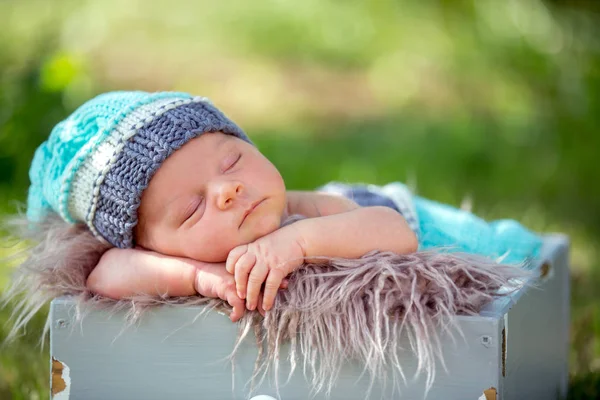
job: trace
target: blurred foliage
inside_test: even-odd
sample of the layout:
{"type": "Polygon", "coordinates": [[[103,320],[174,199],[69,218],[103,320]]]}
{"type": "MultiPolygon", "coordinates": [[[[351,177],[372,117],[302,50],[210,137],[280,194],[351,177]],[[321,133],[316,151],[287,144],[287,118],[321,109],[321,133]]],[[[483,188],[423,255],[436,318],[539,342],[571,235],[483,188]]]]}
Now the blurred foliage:
{"type": "Polygon", "coordinates": [[[571,384],[567,398],[567,400],[592,399],[596,399],[600,398],[600,373],[596,372],[594,373],[586,373],[576,376],[572,379],[571,384]]]}
{"type": "MultiPolygon", "coordinates": [[[[479,0],[429,2],[288,0],[210,2],[121,0],[91,1],[0,1],[0,140],[0,212],[15,212],[14,200],[24,201],[28,184],[27,171],[35,148],[47,137],[53,125],[88,98],[100,92],[117,89],[182,90],[208,96],[244,127],[263,151],[280,168],[290,188],[309,189],[330,180],[382,183],[394,180],[408,181],[424,196],[456,205],[466,196],[474,200],[474,211],[488,218],[513,217],[540,231],[564,231],[573,240],[572,350],[571,371],[574,377],[570,398],[582,399],[598,387],[600,366],[600,267],[598,246],[600,233],[600,165],[600,6],[595,1],[479,0]]],[[[48,357],[35,348],[35,334],[30,334],[0,354],[0,399],[46,397],[48,357]]],[[[41,315],[30,329],[33,333],[44,323],[41,315]]],[[[0,313],[0,322],[8,320],[9,309],[0,313]]]]}

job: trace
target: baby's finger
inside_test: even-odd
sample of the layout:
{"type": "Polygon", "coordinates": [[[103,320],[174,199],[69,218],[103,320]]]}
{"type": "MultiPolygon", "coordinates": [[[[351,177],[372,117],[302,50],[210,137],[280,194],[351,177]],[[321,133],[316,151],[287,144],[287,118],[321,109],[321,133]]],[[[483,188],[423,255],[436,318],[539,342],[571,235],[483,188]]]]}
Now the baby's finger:
{"type": "Polygon", "coordinates": [[[246,296],[246,305],[249,310],[254,310],[256,307],[262,284],[265,280],[268,274],[268,269],[266,265],[261,263],[257,262],[254,266],[248,278],[248,282],[246,296]]]}
{"type": "Polygon", "coordinates": [[[278,269],[272,269],[269,273],[265,284],[264,293],[263,306],[266,311],[270,310],[273,306],[274,301],[278,290],[284,277],[284,272],[278,269]]]}
{"type": "Polygon", "coordinates": [[[259,295],[257,301],[258,302],[257,309],[260,314],[264,317],[265,317],[266,313],[262,304],[262,296],[259,295]]]}
{"type": "Polygon", "coordinates": [[[242,299],[246,299],[246,294],[248,279],[248,277],[256,262],[256,256],[252,253],[245,253],[240,257],[235,266],[234,278],[236,283],[236,288],[238,296],[242,299]]]}
{"type": "Polygon", "coordinates": [[[226,262],[226,269],[229,273],[233,275],[235,266],[240,257],[244,255],[247,251],[248,247],[247,245],[242,245],[235,248],[229,252],[226,262]]]}
{"type": "Polygon", "coordinates": [[[234,308],[230,314],[230,318],[232,322],[236,322],[243,317],[245,310],[244,301],[237,296],[232,290],[228,294],[227,299],[228,303],[234,308]]]}

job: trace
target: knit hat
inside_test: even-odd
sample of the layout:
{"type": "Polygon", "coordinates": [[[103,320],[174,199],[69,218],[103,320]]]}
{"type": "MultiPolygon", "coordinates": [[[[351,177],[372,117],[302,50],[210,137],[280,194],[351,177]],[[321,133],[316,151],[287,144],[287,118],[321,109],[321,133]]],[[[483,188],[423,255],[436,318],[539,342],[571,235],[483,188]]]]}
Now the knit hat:
{"type": "Polygon", "coordinates": [[[195,97],[185,93],[167,92],[150,93],[142,92],[113,92],[100,95],[84,104],[65,120],[56,125],[47,141],[41,144],[35,153],[29,173],[31,184],[28,195],[27,217],[32,221],[40,221],[52,209],[69,223],[84,222],[96,236],[119,248],[133,248],[133,230],[138,221],[137,213],[142,193],[147,187],[152,177],[166,158],[190,140],[204,133],[217,131],[232,135],[251,143],[243,131],[205,98],[195,97]]]}

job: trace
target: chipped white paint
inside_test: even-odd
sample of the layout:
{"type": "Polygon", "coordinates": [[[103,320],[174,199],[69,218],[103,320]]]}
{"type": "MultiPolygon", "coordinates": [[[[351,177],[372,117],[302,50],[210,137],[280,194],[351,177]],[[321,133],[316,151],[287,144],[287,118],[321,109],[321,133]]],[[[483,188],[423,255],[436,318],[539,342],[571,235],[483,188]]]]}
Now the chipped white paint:
{"type": "Polygon", "coordinates": [[[62,362],[56,358],[52,358],[52,400],[69,400],[70,394],[71,383],[70,374],[70,370],[66,363],[62,362]]]}
{"type": "Polygon", "coordinates": [[[504,327],[503,348],[503,364],[505,367],[506,360],[508,359],[508,355],[509,343],[508,345],[509,332],[508,321],[509,323],[508,313],[504,315],[504,327]]]}
{"type": "Polygon", "coordinates": [[[497,392],[496,388],[492,387],[490,387],[490,388],[483,391],[483,394],[476,400],[497,400],[497,392]]]}
{"type": "Polygon", "coordinates": [[[545,263],[541,266],[540,271],[540,273],[542,280],[549,280],[553,278],[554,276],[554,269],[550,263],[545,263]]]}

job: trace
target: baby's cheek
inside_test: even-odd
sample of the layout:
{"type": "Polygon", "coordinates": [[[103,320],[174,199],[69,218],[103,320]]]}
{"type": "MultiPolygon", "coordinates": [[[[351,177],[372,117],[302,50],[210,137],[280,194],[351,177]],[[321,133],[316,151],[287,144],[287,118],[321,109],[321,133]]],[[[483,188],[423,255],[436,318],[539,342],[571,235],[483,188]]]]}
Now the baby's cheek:
{"type": "Polygon", "coordinates": [[[189,251],[190,257],[198,261],[209,262],[222,262],[226,261],[228,252],[224,249],[220,248],[209,248],[202,246],[196,246],[189,251]]]}
{"type": "Polygon", "coordinates": [[[251,242],[259,238],[267,235],[276,230],[280,227],[280,218],[273,215],[269,215],[259,219],[253,228],[252,237],[253,235],[251,242]]]}
{"type": "Polygon", "coordinates": [[[208,235],[194,238],[195,239],[186,241],[186,253],[190,255],[189,257],[199,261],[210,262],[222,262],[226,261],[229,252],[238,245],[231,237],[219,237],[216,235],[208,235]]]}

